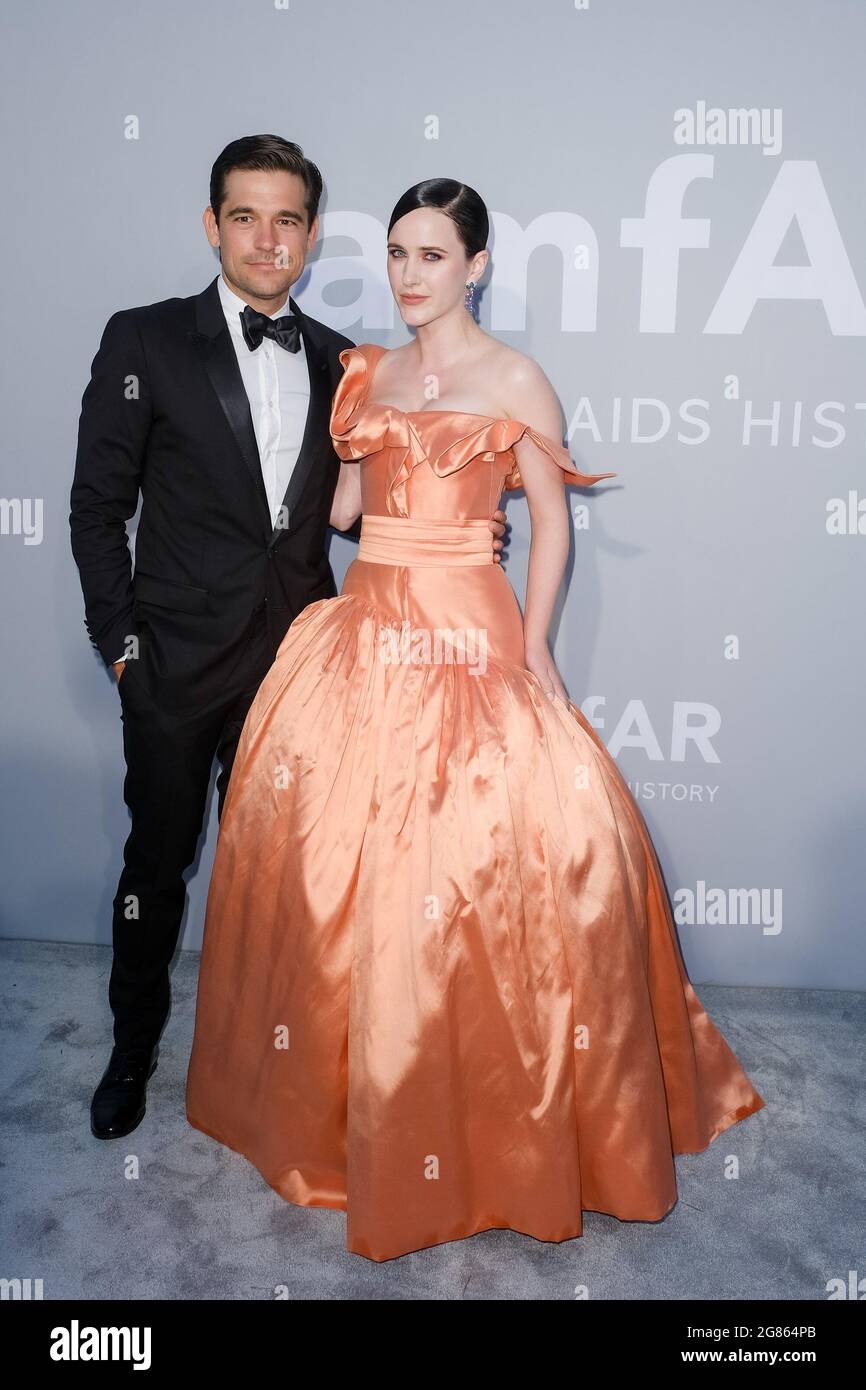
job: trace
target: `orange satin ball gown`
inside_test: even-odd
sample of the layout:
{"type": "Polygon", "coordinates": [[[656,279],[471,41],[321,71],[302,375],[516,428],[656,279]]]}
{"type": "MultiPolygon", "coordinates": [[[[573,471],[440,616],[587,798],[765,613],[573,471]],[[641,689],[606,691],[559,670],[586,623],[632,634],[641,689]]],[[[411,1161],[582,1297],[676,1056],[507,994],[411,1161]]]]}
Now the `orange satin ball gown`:
{"type": "Polygon", "coordinates": [[[643,1221],[660,1220],[677,1200],[674,1154],[703,1150],[718,1134],[765,1105],[688,982],[654,848],[630,790],[597,734],[574,703],[548,699],[523,662],[522,613],[502,567],[494,562],[489,520],[504,489],[522,486],[512,445],[526,434],[576,483],[613,475],[579,475],[566,449],[517,421],[449,411],[407,412],[365,400],[381,346],[347,348],[329,423],[338,455],[361,463],[363,535],[338,597],[313,602],[293,622],[246,718],[224,807],[208,901],[187,1097],[189,1123],[249,1158],[274,1190],[291,1203],[345,1209],[347,1249],[377,1261],[492,1228],[509,1228],[549,1242],[582,1235],[582,1209],[643,1221]]]}

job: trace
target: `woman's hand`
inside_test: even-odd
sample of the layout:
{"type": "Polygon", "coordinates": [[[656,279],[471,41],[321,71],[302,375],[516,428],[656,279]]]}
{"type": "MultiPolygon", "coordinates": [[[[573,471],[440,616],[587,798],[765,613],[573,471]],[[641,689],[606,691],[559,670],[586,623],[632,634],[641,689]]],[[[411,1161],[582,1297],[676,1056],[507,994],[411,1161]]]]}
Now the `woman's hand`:
{"type": "Polygon", "coordinates": [[[566,704],[569,698],[566,691],[553,658],[546,642],[533,641],[525,644],[525,665],[539,680],[545,693],[552,699],[557,694],[566,704]]]}

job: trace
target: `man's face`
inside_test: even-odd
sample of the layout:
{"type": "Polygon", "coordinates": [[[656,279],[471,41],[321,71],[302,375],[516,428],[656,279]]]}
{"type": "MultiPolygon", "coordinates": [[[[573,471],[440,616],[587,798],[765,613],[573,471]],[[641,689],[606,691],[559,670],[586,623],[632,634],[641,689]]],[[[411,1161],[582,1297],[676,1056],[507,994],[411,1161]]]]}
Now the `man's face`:
{"type": "Polygon", "coordinates": [[[236,169],[228,173],[218,224],[210,207],[205,210],[203,220],[210,244],[219,248],[223,275],[231,288],[261,312],[268,314],[282,306],[292,285],[298,280],[304,268],[305,258],[315,243],[318,230],[318,216],[307,228],[303,180],[297,174],[236,169]]]}

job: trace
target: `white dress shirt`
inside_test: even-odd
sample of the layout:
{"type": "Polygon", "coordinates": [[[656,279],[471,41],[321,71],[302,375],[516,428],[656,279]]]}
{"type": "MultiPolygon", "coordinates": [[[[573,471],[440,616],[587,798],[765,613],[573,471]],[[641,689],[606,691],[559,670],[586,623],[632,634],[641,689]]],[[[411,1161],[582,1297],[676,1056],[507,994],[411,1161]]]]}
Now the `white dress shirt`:
{"type": "MultiPolygon", "coordinates": [[[[289,352],[267,337],[251,352],[243,336],[240,315],[247,303],[230,289],[220,273],[218,289],[249,402],[273,525],[277,525],[281,506],[300,451],[309,408],[309,371],[303,339],[298,353],[289,352]]],[[[269,317],[276,318],[291,312],[288,295],[283,305],[269,317]]]]}
{"type": "MultiPolygon", "coordinates": [[[[251,351],[244,339],[240,317],[247,303],[231,290],[220,273],[218,280],[219,294],[249,404],[272,521],[277,526],[284,497],[298,458],[308,416],[310,388],[308,366],[303,338],[298,353],[292,353],[281,347],[272,338],[264,337],[258,347],[251,351]]],[[[291,312],[288,295],[283,305],[269,317],[276,318],[291,312]]]]}

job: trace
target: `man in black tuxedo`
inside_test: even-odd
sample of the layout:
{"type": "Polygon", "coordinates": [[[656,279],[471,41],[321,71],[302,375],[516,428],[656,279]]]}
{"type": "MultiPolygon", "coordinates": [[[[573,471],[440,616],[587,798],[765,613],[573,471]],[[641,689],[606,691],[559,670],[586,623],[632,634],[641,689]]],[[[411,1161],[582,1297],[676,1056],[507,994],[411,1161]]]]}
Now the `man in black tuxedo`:
{"type": "MultiPolygon", "coordinates": [[[[297,145],[272,135],[245,137],[229,144],[213,165],[204,226],[222,270],[201,294],[117,312],[107,322],[82,402],[70,519],[73,556],[79,568],[90,640],[117,675],[126,766],[124,795],[132,820],[113,908],[113,962],[108,989],[115,1027],[112,1055],[91,1102],[91,1131],[104,1140],[129,1134],[144,1118],[146,1083],[156,1066],[158,1040],[170,1008],[169,966],[176,948],[186,894],[183,873],[194,859],[215,755],[221,766],[217,786],[220,816],[246,712],[292,621],[308,603],[338,594],[325,547],[340,464],[328,432],[332,398],[343,369],[337,356],[352,340],[303,314],[289,294],[317,238],[322,176],[297,145]],[[136,510],[142,496],[133,575],[125,523],[136,510]]],[[[499,551],[505,514],[497,510],[490,524],[499,551]]],[[[360,518],[345,535],[359,536],[360,518]]]]}

